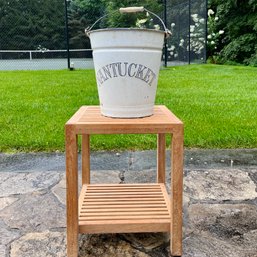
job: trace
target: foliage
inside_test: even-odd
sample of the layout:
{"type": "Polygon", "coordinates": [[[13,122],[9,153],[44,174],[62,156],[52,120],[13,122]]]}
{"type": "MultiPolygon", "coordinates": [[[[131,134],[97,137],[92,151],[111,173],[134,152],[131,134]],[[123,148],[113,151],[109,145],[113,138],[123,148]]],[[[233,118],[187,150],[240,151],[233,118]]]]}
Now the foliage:
{"type": "MultiPolygon", "coordinates": [[[[81,49],[86,48],[86,49],[90,48],[90,44],[89,39],[85,34],[85,28],[91,25],[99,18],[104,14],[105,6],[102,0],[97,1],[93,0],[72,0],[68,8],[69,12],[69,39],[70,47],[74,49],[75,48],[81,49]]],[[[97,26],[94,28],[98,28],[97,26]]]]}
{"type": "Polygon", "coordinates": [[[161,0],[155,1],[157,0],[127,0],[123,1],[117,0],[110,1],[106,0],[102,0],[105,1],[107,14],[109,14],[107,17],[107,25],[111,27],[133,27],[137,24],[138,20],[146,18],[146,17],[145,13],[137,14],[120,14],[119,12],[115,12],[120,8],[122,7],[139,6],[143,6],[153,12],[159,14],[162,10],[162,2],[161,0]]]}
{"type": "MultiPolygon", "coordinates": [[[[185,123],[185,147],[213,148],[235,148],[240,147],[257,148],[256,79],[256,68],[239,66],[205,65],[186,65],[161,70],[157,91],[156,104],[165,105],[185,123]]],[[[62,71],[30,71],[0,72],[0,91],[5,93],[0,95],[0,152],[31,151],[64,151],[64,124],[75,112],[82,105],[99,105],[94,70],[79,70],[71,71],[64,70],[62,71]]],[[[156,135],[111,135],[109,136],[91,136],[92,150],[151,149],[156,146],[156,135]]]]}
{"type": "Polygon", "coordinates": [[[217,47],[220,51],[220,62],[225,63],[229,61],[237,62],[248,65],[257,65],[257,20],[257,2],[254,0],[248,0],[244,1],[236,0],[229,0],[225,1],[221,0],[210,0],[210,8],[213,9],[217,17],[219,18],[215,27],[216,31],[223,30],[225,31],[223,40],[218,43],[217,47]]]}
{"type": "Polygon", "coordinates": [[[64,2],[59,0],[21,0],[23,1],[15,0],[0,0],[0,49],[5,50],[14,49],[25,50],[29,49],[33,50],[37,49],[39,45],[44,48],[51,49],[61,49],[65,48],[64,19],[64,2]]]}
{"type": "Polygon", "coordinates": [[[224,33],[224,30],[222,30],[216,31],[217,24],[219,20],[219,17],[215,15],[215,12],[211,9],[209,9],[207,13],[208,17],[208,21],[207,22],[208,26],[207,44],[207,54],[209,57],[211,63],[217,63],[218,59],[218,56],[220,52],[220,49],[218,49],[218,46],[221,41],[221,35],[225,34],[224,33]]]}
{"type": "MultiPolygon", "coordinates": [[[[10,50],[63,49],[66,47],[65,30],[64,0],[0,0],[0,50],[10,50]]],[[[209,8],[215,12],[208,16],[209,37],[208,40],[208,56],[212,58],[212,62],[227,63],[235,62],[250,65],[257,66],[257,0],[209,0],[209,8]]],[[[132,14],[121,14],[115,11],[121,7],[134,6],[144,6],[155,13],[160,14],[162,10],[163,0],[111,0],[67,0],[69,11],[69,33],[70,39],[69,43],[71,48],[90,48],[90,44],[89,39],[85,36],[84,29],[95,22],[98,18],[105,14],[109,14],[106,19],[105,23],[100,23],[98,28],[102,26],[119,27],[128,27],[136,25],[142,27],[149,26],[151,20],[142,13],[136,15],[132,14]]],[[[201,21],[206,18],[197,12],[193,0],[191,10],[193,14],[189,17],[190,29],[190,48],[194,54],[199,54],[206,39],[202,35],[204,25],[201,21]]],[[[186,34],[181,37],[183,30],[188,29],[186,25],[180,26],[177,24],[173,29],[177,31],[181,38],[175,42],[176,36],[175,32],[169,41],[169,50],[172,57],[181,56],[180,52],[185,54],[185,59],[188,57],[186,48],[189,43],[186,34]]],[[[180,4],[179,13],[188,13],[188,6],[185,1],[174,0],[172,5],[180,4]]],[[[185,16],[185,20],[189,18],[185,16]]],[[[169,10],[170,13],[174,10],[169,10]]],[[[155,21],[151,24],[156,24],[155,21]]]]}
{"type": "MultiPolygon", "coordinates": [[[[240,63],[250,64],[249,60],[256,45],[256,39],[255,35],[250,33],[247,33],[240,36],[232,41],[227,45],[223,48],[222,53],[223,58],[226,60],[232,60],[236,61],[240,63]]],[[[256,60],[256,65],[257,63],[257,58],[256,60]]],[[[257,50],[256,53],[257,55],[257,50]]]]}
{"type": "Polygon", "coordinates": [[[92,0],[72,0],[69,5],[69,26],[70,44],[71,48],[90,48],[89,38],[85,36],[84,29],[92,25],[97,19],[105,15],[107,15],[105,19],[95,25],[93,29],[108,27],[124,27],[135,26],[137,21],[141,18],[146,17],[145,14],[120,14],[117,10],[121,7],[135,6],[139,6],[143,5],[151,10],[159,12],[161,9],[161,4],[154,0],[146,0],[142,1],[136,0],[132,1],[130,0],[122,1],[118,0],[112,1],[102,0],[98,1],[92,0]]]}

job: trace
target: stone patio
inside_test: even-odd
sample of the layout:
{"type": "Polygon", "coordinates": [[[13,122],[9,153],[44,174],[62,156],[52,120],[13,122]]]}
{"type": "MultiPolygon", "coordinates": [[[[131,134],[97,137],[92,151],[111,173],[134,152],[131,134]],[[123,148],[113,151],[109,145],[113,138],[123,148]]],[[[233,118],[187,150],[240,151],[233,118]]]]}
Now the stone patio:
{"type": "MultiPolygon", "coordinates": [[[[228,151],[222,150],[215,152],[211,151],[187,150],[185,156],[184,183],[184,206],[183,247],[184,257],[257,257],[257,164],[257,150],[228,151]]],[[[65,168],[64,155],[60,153],[46,154],[20,154],[12,155],[0,154],[0,257],[66,257],[65,208],[65,168]]],[[[147,233],[145,234],[118,234],[84,235],[80,237],[80,257],[130,257],[162,257],[170,256],[169,249],[169,236],[165,233],[147,233]]],[[[92,183],[105,183],[155,182],[156,159],[154,151],[109,153],[101,152],[92,154],[92,183]]],[[[168,188],[170,179],[168,172],[170,160],[167,160],[167,174],[168,188]]]]}

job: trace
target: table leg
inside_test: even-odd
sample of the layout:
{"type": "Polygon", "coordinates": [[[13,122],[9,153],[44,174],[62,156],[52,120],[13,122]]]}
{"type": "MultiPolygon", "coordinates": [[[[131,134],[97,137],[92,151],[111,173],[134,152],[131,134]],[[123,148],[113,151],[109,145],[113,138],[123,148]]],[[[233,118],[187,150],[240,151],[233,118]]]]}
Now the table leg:
{"type": "Polygon", "coordinates": [[[172,145],[171,154],[172,165],[171,180],[171,237],[171,252],[172,256],[182,256],[182,205],[183,183],[183,126],[181,126],[173,133],[172,142],[171,147],[172,145]]]}
{"type": "Polygon", "coordinates": [[[157,183],[165,183],[165,174],[166,156],[166,145],[165,134],[158,134],[157,145],[157,183]]]}
{"type": "Polygon", "coordinates": [[[77,136],[74,132],[72,126],[66,125],[66,176],[67,190],[66,188],[67,206],[66,208],[67,212],[67,257],[78,257],[78,151],[77,136]]]}
{"type": "Polygon", "coordinates": [[[83,134],[82,137],[82,184],[90,184],[90,136],[87,134],[83,134]]]}

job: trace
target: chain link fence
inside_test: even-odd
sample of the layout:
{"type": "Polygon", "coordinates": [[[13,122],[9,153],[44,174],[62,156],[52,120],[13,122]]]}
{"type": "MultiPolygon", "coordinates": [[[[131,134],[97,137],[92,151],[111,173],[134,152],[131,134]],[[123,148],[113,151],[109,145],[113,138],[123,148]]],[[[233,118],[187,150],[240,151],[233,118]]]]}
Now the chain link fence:
{"type": "Polygon", "coordinates": [[[207,27],[207,0],[189,0],[184,2],[178,1],[173,1],[168,3],[166,9],[167,17],[166,21],[173,35],[168,39],[166,47],[166,59],[167,65],[180,65],[194,63],[206,63],[206,49],[207,27]]]}
{"type": "MultiPolygon", "coordinates": [[[[89,40],[85,35],[84,30],[92,21],[96,17],[100,17],[103,12],[100,5],[90,13],[85,13],[81,7],[77,5],[71,0],[25,0],[21,1],[17,0],[0,0],[0,70],[33,70],[79,68],[93,68],[92,55],[89,40]]],[[[172,36],[167,41],[164,50],[163,60],[166,65],[177,65],[191,63],[198,63],[205,62],[206,58],[206,0],[190,0],[183,2],[170,1],[164,2],[164,11],[161,15],[168,27],[172,32],[172,36]]]]}
{"type": "Polygon", "coordinates": [[[0,70],[7,70],[40,69],[51,69],[66,68],[67,56],[65,36],[64,3],[62,0],[56,0],[52,1],[48,0],[43,1],[37,0],[0,0],[0,70]],[[61,61],[59,60],[64,60],[64,66],[60,65],[61,61]]]}

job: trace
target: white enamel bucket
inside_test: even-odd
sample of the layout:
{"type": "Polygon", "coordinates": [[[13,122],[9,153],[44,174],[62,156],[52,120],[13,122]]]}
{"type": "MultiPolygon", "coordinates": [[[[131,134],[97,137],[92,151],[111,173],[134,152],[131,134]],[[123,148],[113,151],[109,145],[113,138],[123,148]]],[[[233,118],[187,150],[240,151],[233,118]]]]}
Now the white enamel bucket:
{"type": "MultiPolygon", "coordinates": [[[[165,35],[168,31],[164,31],[149,29],[145,29],[118,28],[114,29],[102,29],[89,31],[85,31],[90,38],[93,53],[93,57],[99,97],[101,113],[105,116],[121,118],[133,118],[149,116],[153,114],[153,110],[157,88],[158,78],[161,62],[162,51],[165,35]]],[[[122,8],[121,12],[132,12],[145,10],[145,7],[131,7],[127,8],[122,8]]]]}

